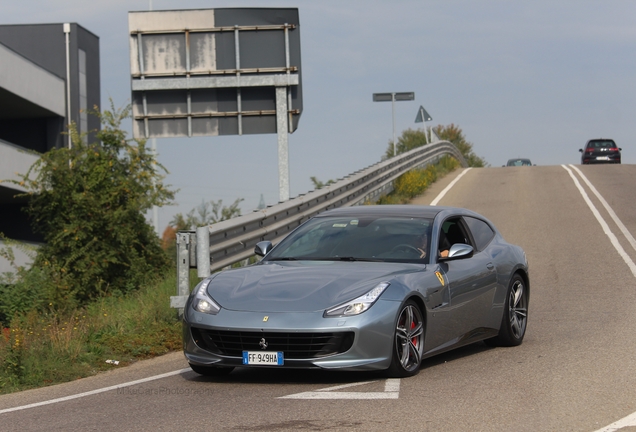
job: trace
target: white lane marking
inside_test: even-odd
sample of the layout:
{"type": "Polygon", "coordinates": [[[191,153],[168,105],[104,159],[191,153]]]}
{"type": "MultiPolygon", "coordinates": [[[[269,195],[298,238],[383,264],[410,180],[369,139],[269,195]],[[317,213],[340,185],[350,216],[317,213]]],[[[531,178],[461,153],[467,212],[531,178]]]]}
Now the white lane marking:
{"type": "MultiPolygon", "coordinates": [[[[635,250],[636,250],[636,242],[631,234],[617,216],[605,200],[578,168],[570,164],[569,166],[576,171],[599,200],[635,250]]],[[[636,426],[636,412],[635,412],[618,421],[594,432],[615,432],[625,427],[636,426]]],[[[580,185],[578,181],[568,169],[562,165],[574,180],[575,184],[586,201],[586,202],[607,234],[609,228],[589,199],[580,185]]],[[[610,232],[611,236],[608,234],[612,243],[619,253],[623,258],[630,268],[635,277],[634,264],[622,248],[618,243],[616,237],[610,232]]]]}
{"type": "Polygon", "coordinates": [[[461,177],[467,173],[470,169],[473,169],[470,167],[468,168],[467,168],[457,177],[442,191],[440,193],[431,203],[430,205],[433,206],[437,205],[437,204],[452,187],[459,181],[461,177]]]}
{"type": "Polygon", "coordinates": [[[320,389],[315,391],[305,392],[284,396],[278,398],[285,399],[345,399],[399,399],[400,379],[388,379],[385,383],[385,388],[383,392],[341,392],[336,390],[378,382],[376,381],[371,381],[348,384],[320,389]]]}
{"type": "Polygon", "coordinates": [[[582,172],[574,165],[570,164],[569,166],[576,171],[599,200],[603,205],[630,244],[636,251],[636,240],[629,231],[606,201],[582,172]]]}
{"type": "Polygon", "coordinates": [[[634,413],[618,421],[596,431],[594,432],[614,432],[626,427],[632,426],[636,426],[636,413],[634,413]]]}
{"type": "Polygon", "coordinates": [[[632,272],[635,278],[636,276],[636,265],[622,247],[618,241],[617,237],[612,233],[608,225],[592,202],[576,177],[569,168],[564,165],[561,165],[570,175],[583,198],[586,203],[601,226],[603,230],[608,237],[620,256],[621,256],[632,272]]]}
{"type": "Polygon", "coordinates": [[[134,385],[164,378],[180,374],[192,370],[189,368],[178,370],[146,378],[115,385],[73,395],[25,405],[11,408],[4,409],[0,410],[0,414],[12,412],[62,402],[75,399],[93,395],[134,385]]]}

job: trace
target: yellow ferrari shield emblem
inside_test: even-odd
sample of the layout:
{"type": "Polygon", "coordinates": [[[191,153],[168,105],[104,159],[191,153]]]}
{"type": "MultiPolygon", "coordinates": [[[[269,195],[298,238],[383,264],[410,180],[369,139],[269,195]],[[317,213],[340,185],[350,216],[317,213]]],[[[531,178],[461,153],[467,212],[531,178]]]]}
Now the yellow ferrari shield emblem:
{"type": "Polygon", "coordinates": [[[444,278],[440,271],[436,271],[435,273],[441,284],[443,286],[445,285],[444,278]]]}

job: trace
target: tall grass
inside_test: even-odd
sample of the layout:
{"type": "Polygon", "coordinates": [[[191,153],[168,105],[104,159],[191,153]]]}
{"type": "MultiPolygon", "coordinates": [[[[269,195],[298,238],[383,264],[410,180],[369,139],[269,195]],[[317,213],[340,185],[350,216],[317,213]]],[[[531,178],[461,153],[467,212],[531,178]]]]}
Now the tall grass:
{"type": "Polygon", "coordinates": [[[0,393],[6,393],[63,382],[92,375],[99,371],[117,367],[105,360],[117,360],[121,366],[146,358],[180,349],[182,345],[181,326],[176,310],[169,307],[169,297],[175,293],[176,276],[174,271],[166,280],[147,285],[131,295],[106,297],[95,301],[85,308],[59,315],[53,313],[43,314],[32,312],[14,316],[8,328],[4,328],[0,337],[0,393]]]}

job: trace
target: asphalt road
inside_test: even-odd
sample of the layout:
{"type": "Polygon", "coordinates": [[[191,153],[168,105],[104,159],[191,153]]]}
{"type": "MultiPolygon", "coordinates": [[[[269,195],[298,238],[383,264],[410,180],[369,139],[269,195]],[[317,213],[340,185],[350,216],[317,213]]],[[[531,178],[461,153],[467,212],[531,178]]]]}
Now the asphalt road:
{"type": "Polygon", "coordinates": [[[203,378],[190,371],[180,352],[70,383],[0,397],[0,430],[204,430],[237,431],[409,430],[418,431],[636,431],[636,318],[636,244],[629,238],[636,233],[636,165],[584,166],[567,166],[484,168],[452,173],[413,202],[428,205],[458,176],[462,177],[440,198],[439,205],[468,207],[492,219],[507,240],[525,248],[530,264],[531,288],[528,329],[523,345],[513,348],[489,348],[479,343],[424,361],[420,375],[402,380],[387,380],[374,374],[238,369],[224,379],[203,378]],[[602,199],[583,181],[582,172],[602,199]]]}

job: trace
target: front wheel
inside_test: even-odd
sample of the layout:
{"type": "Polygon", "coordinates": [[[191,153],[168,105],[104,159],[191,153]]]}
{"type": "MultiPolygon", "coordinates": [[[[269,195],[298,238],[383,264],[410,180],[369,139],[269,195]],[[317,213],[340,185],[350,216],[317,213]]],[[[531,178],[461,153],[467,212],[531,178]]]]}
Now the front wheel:
{"type": "Polygon", "coordinates": [[[502,320],[498,336],[490,339],[486,340],[487,344],[493,346],[517,346],[521,344],[525,335],[528,316],[528,299],[529,301],[528,291],[524,280],[519,274],[515,274],[512,278],[509,285],[507,295],[507,302],[504,309],[502,320]]]}
{"type": "Polygon", "coordinates": [[[415,375],[419,372],[422,355],[424,347],[424,324],[421,311],[417,304],[413,301],[409,300],[401,307],[396,324],[396,328],[394,334],[392,352],[392,362],[387,372],[389,377],[406,377],[415,375]]]}

